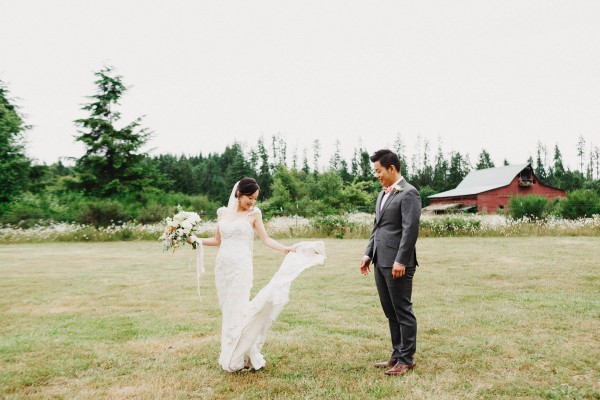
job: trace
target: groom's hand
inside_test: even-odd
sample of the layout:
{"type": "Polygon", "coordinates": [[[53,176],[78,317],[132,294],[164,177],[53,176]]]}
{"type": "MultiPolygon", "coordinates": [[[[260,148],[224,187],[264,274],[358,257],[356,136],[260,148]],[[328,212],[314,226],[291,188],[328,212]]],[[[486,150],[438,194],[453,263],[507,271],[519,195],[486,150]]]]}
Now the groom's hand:
{"type": "Polygon", "coordinates": [[[406,271],[406,266],[397,262],[394,262],[392,269],[392,275],[393,279],[398,279],[404,276],[406,271]]]}
{"type": "Polygon", "coordinates": [[[361,262],[360,267],[360,273],[363,275],[368,275],[368,274],[370,271],[370,265],[371,259],[365,256],[364,256],[361,262]]]}

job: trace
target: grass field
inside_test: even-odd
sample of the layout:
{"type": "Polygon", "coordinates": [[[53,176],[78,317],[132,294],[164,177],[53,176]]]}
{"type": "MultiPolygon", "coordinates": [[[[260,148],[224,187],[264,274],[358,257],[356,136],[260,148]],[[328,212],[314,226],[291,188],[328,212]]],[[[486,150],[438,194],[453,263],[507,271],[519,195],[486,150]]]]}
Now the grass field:
{"type": "MultiPolygon", "coordinates": [[[[529,238],[422,238],[418,244],[420,266],[415,277],[414,308],[419,322],[417,368],[404,377],[386,377],[371,364],[389,356],[388,327],[380,308],[372,276],[360,276],[357,268],[366,240],[326,240],[328,259],[326,265],[307,270],[293,285],[290,303],[275,323],[263,349],[268,365],[261,371],[229,374],[221,371],[218,365],[220,322],[212,271],[216,249],[207,247],[207,272],[202,278],[202,302],[196,295],[192,250],[163,253],[158,242],[66,243],[0,245],[0,397],[7,399],[40,399],[63,398],[88,399],[280,399],[374,398],[421,399],[600,399],[600,237],[533,237],[529,238]]],[[[255,292],[267,282],[284,256],[255,243],[255,292]]]]}

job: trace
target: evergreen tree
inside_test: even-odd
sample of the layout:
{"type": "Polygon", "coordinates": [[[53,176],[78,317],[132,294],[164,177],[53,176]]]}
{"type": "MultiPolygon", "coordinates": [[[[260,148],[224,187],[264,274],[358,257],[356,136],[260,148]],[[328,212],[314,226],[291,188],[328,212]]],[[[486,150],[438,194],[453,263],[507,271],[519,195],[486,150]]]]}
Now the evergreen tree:
{"type": "Polygon", "coordinates": [[[351,164],[351,174],[356,178],[359,174],[359,168],[360,162],[359,151],[355,148],[354,147],[353,159],[352,157],[351,164]]]}
{"type": "Polygon", "coordinates": [[[149,141],[150,133],[147,128],[140,128],[141,118],[119,129],[115,125],[121,118],[120,113],[114,110],[127,89],[122,81],[122,77],[115,74],[113,68],[106,67],[94,74],[98,78],[95,82],[98,90],[96,94],[90,97],[92,101],[81,109],[90,112],[89,118],[79,119],[74,122],[81,128],[76,139],[86,145],[86,152],[76,163],[76,172],[79,179],[78,187],[86,193],[101,197],[107,197],[126,192],[133,192],[140,193],[150,185],[153,176],[151,171],[144,170],[143,162],[147,155],[140,150],[149,141]]]}
{"type": "Polygon", "coordinates": [[[257,152],[253,149],[251,149],[250,152],[249,160],[250,168],[254,171],[253,176],[257,176],[258,174],[258,157],[259,159],[257,152]]]}
{"type": "Polygon", "coordinates": [[[311,171],[310,170],[308,162],[308,151],[305,147],[303,150],[303,154],[302,171],[306,174],[307,174],[311,171]]]}
{"type": "Polygon", "coordinates": [[[345,183],[349,183],[353,181],[354,176],[349,173],[348,168],[348,164],[343,158],[340,163],[340,167],[338,171],[344,182],[345,183]]]}
{"type": "Polygon", "coordinates": [[[429,149],[429,143],[427,139],[424,140],[424,145],[422,161],[422,168],[419,172],[414,183],[418,188],[425,187],[431,187],[433,180],[433,168],[430,164],[429,149]]]}
{"type": "Polygon", "coordinates": [[[359,177],[359,181],[375,181],[375,178],[373,174],[372,167],[369,154],[366,150],[361,150],[360,157],[360,161],[359,168],[360,172],[359,177]]]}
{"type": "Polygon", "coordinates": [[[558,183],[563,178],[565,171],[562,160],[562,156],[558,145],[555,145],[554,150],[553,165],[552,170],[551,179],[554,183],[558,183]]]}
{"type": "Polygon", "coordinates": [[[452,152],[451,154],[447,182],[448,180],[448,187],[455,188],[464,178],[468,174],[469,170],[469,164],[467,159],[460,154],[460,152],[452,152]]]}
{"type": "Polygon", "coordinates": [[[292,169],[294,170],[298,170],[298,151],[297,146],[295,146],[293,151],[292,164],[292,169]]]}
{"type": "Polygon", "coordinates": [[[335,150],[331,157],[330,158],[329,165],[329,169],[335,171],[339,171],[340,169],[342,159],[340,146],[341,148],[341,143],[339,139],[335,141],[335,150]]]}
{"type": "Polygon", "coordinates": [[[598,181],[600,178],[600,149],[598,146],[594,146],[593,149],[593,164],[592,169],[593,171],[595,167],[595,177],[598,181]]]}
{"type": "Polygon", "coordinates": [[[419,134],[416,140],[415,151],[412,156],[411,159],[410,177],[409,180],[413,181],[417,180],[421,170],[421,138],[419,134]]]}
{"type": "Polygon", "coordinates": [[[448,165],[448,161],[445,159],[442,148],[441,143],[439,143],[437,153],[435,159],[435,164],[433,173],[432,190],[437,193],[450,189],[447,184],[448,165]]]}
{"type": "Polygon", "coordinates": [[[268,153],[264,145],[263,137],[261,137],[258,142],[258,148],[257,152],[260,160],[260,165],[257,177],[256,178],[257,182],[261,188],[261,197],[266,198],[270,197],[271,191],[272,178],[271,171],[269,165],[269,158],[268,153]]]}
{"type": "Polygon", "coordinates": [[[24,152],[24,140],[23,133],[28,128],[19,114],[18,109],[8,97],[9,93],[4,83],[0,80],[0,204],[11,201],[16,196],[27,189],[27,182],[29,173],[30,163],[24,152]]]}
{"type": "Polygon", "coordinates": [[[480,154],[479,153],[478,161],[475,167],[476,170],[491,168],[494,168],[495,166],[494,162],[492,161],[489,153],[484,149],[483,148],[480,154]]]}
{"type": "Polygon", "coordinates": [[[239,143],[234,143],[233,145],[227,146],[220,158],[222,167],[220,171],[224,171],[224,176],[226,187],[232,187],[236,182],[245,177],[253,177],[253,171],[249,163],[245,158],[242,147],[239,143]]]}
{"type": "Polygon", "coordinates": [[[313,171],[316,175],[318,173],[319,169],[320,151],[321,147],[319,139],[317,139],[313,141],[313,171]]]}
{"type": "Polygon", "coordinates": [[[536,176],[542,181],[546,181],[547,175],[545,166],[546,162],[547,154],[547,149],[545,145],[538,141],[537,148],[537,152],[536,165],[534,171],[536,176]]]}
{"type": "Polygon", "coordinates": [[[408,177],[408,169],[407,160],[405,154],[405,144],[400,134],[401,133],[397,133],[394,143],[394,150],[398,156],[400,161],[400,172],[403,177],[408,177]]]}
{"type": "Polygon", "coordinates": [[[585,154],[586,141],[582,135],[580,135],[577,144],[576,153],[579,158],[580,162],[580,172],[583,173],[584,171],[584,163],[583,158],[585,154]]]}

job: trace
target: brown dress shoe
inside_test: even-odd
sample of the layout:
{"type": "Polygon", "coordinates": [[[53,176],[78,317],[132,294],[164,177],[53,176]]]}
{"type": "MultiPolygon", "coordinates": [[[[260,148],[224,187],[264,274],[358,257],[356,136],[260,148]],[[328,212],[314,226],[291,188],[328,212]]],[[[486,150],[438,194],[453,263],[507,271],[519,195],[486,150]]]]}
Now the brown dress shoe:
{"type": "Polygon", "coordinates": [[[386,371],[385,370],[385,374],[389,376],[396,375],[402,375],[414,368],[416,364],[415,363],[411,364],[402,364],[398,362],[390,369],[386,371]]]}
{"type": "Polygon", "coordinates": [[[393,358],[390,358],[388,361],[378,362],[374,364],[377,368],[390,368],[394,366],[397,362],[397,360],[393,358]]]}

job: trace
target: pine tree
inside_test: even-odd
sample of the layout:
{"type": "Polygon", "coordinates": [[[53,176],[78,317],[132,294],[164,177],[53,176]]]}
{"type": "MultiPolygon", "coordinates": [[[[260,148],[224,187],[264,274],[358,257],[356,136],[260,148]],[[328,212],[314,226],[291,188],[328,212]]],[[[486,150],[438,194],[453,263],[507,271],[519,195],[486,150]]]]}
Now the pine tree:
{"type": "Polygon", "coordinates": [[[394,143],[394,149],[399,158],[401,167],[400,170],[401,175],[407,177],[408,175],[408,169],[407,160],[405,154],[405,144],[400,134],[401,133],[397,133],[394,143]]]}
{"type": "Polygon", "coordinates": [[[303,154],[302,171],[306,174],[307,174],[311,171],[310,170],[308,162],[308,151],[305,147],[303,150],[303,154]]]}
{"type": "Polygon", "coordinates": [[[122,76],[115,75],[113,67],[106,67],[95,74],[96,78],[97,93],[90,97],[93,101],[83,106],[83,110],[90,112],[90,117],[76,120],[75,123],[80,127],[79,135],[75,138],[86,146],[86,153],[76,161],[76,172],[79,179],[78,187],[86,193],[101,197],[108,197],[126,192],[140,192],[151,184],[153,173],[145,169],[143,162],[147,155],[140,150],[147,142],[151,134],[147,128],[140,128],[141,117],[119,129],[115,125],[121,118],[120,113],[114,110],[127,89],[122,80],[122,76]]]}
{"type": "Polygon", "coordinates": [[[464,178],[468,174],[469,170],[468,165],[468,161],[458,152],[452,152],[451,155],[447,181],[450,188],[455,188],[464,178]]]}
{"type": "Polygon", "coordinates": [[[340,171],[342,159],[341,152],[341,143],[339,139],[337,139],[335,145],[335,150],[330,159],[329,165],[329,169],[335,171],[340,171]]]}
{"type": "Polygon", "coordinates": [[[545,145],[538,141],[537,148],[537,153],[536,164],[534,172],[538,179],[545,181],[547,177],[546,169],[545,167],[545,163],[547,156],[547,150],[545,145]]]}
{"type": "Polygon", "coordinates": [[[492,161],[489,153],[484,149],[483,148],[478,158],[478,161],[475,167],[476,170],[491,168],[494,168],[495,166],[494,162],[492,161]]]}
{"type": "Polygon", "coordinates": [[[30,166],[30,161],[26,156],[24,150],[24,139],[23,134],[25,130],[29,128],[18,113],[18,109],[8,97],[9,92],[4,83],[0,80],[0,203],[8,202],[20,193],[26,191],[30,166]]]}
{"type": "Polygon", "coordinates": [[[580,160],[580,171],[583,175],[584,171],[584,163],[583,158],[585,154],[585,148],[586,142],[583,136],[581,135],[580,134],[577,144],[577,153],[576,153],[580,160]]]}
{"type": "Polygon", "coordinates": [[[318,173],[319,169],[320,151],[321,147],[319,139],[317,139],[313,141],[313,171],[316,175],[318,173]]]}
{"type": "Polygon", "coordinates": [[[260,160],[260,164],[257,179],[256,177],[257,182],[261,188],[261,197],[266,198],[270,197],[270,188],[273,181],[269,162],[269,158],[268,153],[264,145],[264,141],[262,137],[258,141],[258,148],[257,152],[260,160]]]}
{"type": "Polygon", "coordinates": [[[439,192],[449,189],[447,186],[448,162],[445,158],[443,152],[441,142],[438,145],[438,150],[435,159],[435,164],[433,174],[433,181],[431,186],[434,191],[439,192]]]}

